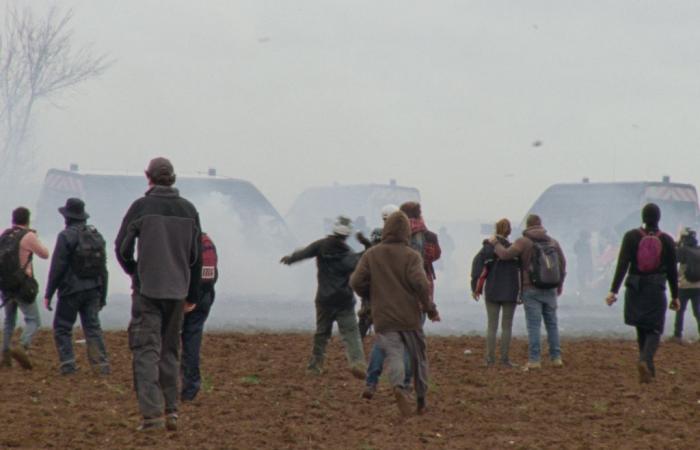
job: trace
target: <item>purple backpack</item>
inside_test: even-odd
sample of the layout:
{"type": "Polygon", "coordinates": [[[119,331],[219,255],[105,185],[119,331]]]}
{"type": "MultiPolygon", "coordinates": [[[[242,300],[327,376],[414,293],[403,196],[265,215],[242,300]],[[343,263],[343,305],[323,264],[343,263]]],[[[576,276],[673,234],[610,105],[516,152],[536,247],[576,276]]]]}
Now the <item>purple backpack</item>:
{"type": "Polygon", "coordinates": [[[661,265],[661,259],[663,246],[661,240],[660,241],[661,232],[659,231],[648,233],[642,228],[638,229],[642,233],[642,238],[638,246],[636,258],[638,271],[643,274],[655,272],[661,265]]]}

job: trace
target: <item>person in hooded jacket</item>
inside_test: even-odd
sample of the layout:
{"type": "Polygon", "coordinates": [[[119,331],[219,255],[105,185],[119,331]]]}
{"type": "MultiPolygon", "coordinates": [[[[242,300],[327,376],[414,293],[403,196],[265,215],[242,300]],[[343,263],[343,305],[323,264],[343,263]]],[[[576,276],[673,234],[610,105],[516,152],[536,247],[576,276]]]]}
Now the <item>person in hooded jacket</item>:
{"type": "Polygon", "coordinates": [[[381,243],[365,252],[350,280],[351,287],[361,296],[370,298],[372,303],[372,315],[375,328],[375,344],[385,353],[389,378],[397,404],[402,415],[407,416],[411,414],[410,397],[405,382],[406,378],[405,353],[409,355],[413,375],[417,405],[417,411],[420,415],[426,411],[426,397],[428,385],[428,367],[425,336],[423,332],[422,317],[423,312],[433,321],[440,321],[440,315],[431,299],[429,283],[424,271],[422,259],[418,253],[409,247],[410,229],[409,221],[403,212],[395,212],[386,220],[381,243]]]}
{"type": "Polygon", "coordinates": [[[316,332],[314,336],[312,354],[307,369],[314,374],[322,374],[325,355],[325,350],[332,333],[333,323],[337,322],[340,333],[344,342],[351,372],[356,378],[363,379],[365,375],[365,360],[355,312],[355,297],[349,285],[349,279],[361,255],[352,251],[346,241],[352,230],[352,222],[348,217],[339,216],[333,227],[333,234],[310,244],[306,247],[281,258],[280,262],[289,265],[311,258],[316,258],[318,286],[315,299],[316,313],[316,332]]]}
{"type": "Polygon", "coordinates": [[[696,320],[698,332],[700,333],[700,281],[697,277],[700,272],[700,247],[694,230],[686,227],[682,230],[677,247],[677,254],[679,266],[679,294],[680,308],[676,312],[674,324],[674,332],[671,341],[677,343],[682,344],[684,321],[684,316],[688,303],[691,303],[693,314],[696,320]]]}
{"type": "Polygon", "coordinates": [[[541,369],[541,349],[540,340],[541,324],[544,320],[548,342],[550,359],[553,367],[563,367],[560,344],[557,315],[557,297],[561,295],[566,274],[566,260],[558,242],[549,236],[542,224],[541,218],[537,215],[531,213],[526,220],[526,228],[523,232],[523,236],[516,240],[508,249],[495,236],[491,239],[496,256],[503,261],[513,260],[519,257],[521,270],[522,298],[524,306],[528,335],[528,360],[524,370],[541,369]],[[536,243],[542,245],[546,244],[554,247],[557,256],[559,280],[556,287],[537,287],[532,272],[536,247],[536,243]]]}
{"type": "MultiPolygon", "coordinates": [[[[506,261],[498,259],[493,246],[489,240],[484,240],[482,248],[474,258],[472,265],[471,282],[472,296],[477,302],[482,294],[478,286],[480,278],[485,275],[484,294],[488,320],[486,346],[486,367],[493,367],[496,362],[495,352],[497,331],[500,313],[503,311],[501,343],[500,349],[501,355],[501,364],[505,367],[514,367],[509,358],[509,351],[511,339],[513,319],[519,298],[520,288],[519,261],[515,259],[506,261]]],[[[511,246],[508,237],[511,232],[510,222],[505,218],[498,221],[495,226],[496,238],[503,247],[507,248],[511,246]]]]}
{"type": "Polygon", "coordinates": [[[660,231],[659,224],[661,217],[660,207],[653,203],[647,203],[642,210],[643,227],[629,230],[624,235],[620,249],[616,268],[610,291],[605,302],[611,307],[617,300],[617,294],[625,277],[625,291],[624,320],[626,324],[636,328],[639,351],[639,358],[637,366],[640,383],[650,383],[655,377],[654,357],[659,346],[664,327],[667,301],[665,286],[668,282],[672,298],[670,309],[678,310],[680,306],[678,295],[678,276],[675,243],[672,237],[660,231]],[[647,236],[655,236],[661,245],[656,267],[650,270],[641,270],[639,257],[645,258],[644,264],[646,267],[646,254],[640,251],[642,240],[647,236]]]}
{"type": "Polygon", "coordinates": [[[98,313],[106,303],[108,280],[107,264],[100,268],[100,275],[88,277],[79,276],[71,263],[74,259],[80,243],[80,233],[85,233],[89,216],[85,210],[85,203],[77,198],[69,198],[59,211],[65,220],[65,229],[58,234],[51,262],[44,300],[45,307],[50,310],[51,299],[57,290],[59,298],[53,324],[55,342],[60,362],[59,368],[61,375],[69,375],[75,373],[77,369],[72,340],[72,330],[79,313],[87,346],[89,362],[96,372],[106,376],[111,372],[98,313]]]}

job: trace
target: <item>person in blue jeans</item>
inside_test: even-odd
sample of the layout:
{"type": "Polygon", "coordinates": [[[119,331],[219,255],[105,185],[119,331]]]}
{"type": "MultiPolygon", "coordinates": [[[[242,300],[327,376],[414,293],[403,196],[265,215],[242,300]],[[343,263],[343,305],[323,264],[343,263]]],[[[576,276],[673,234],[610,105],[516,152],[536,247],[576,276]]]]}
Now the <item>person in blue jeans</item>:
{"type": "Polygon", "coordinates": [[[193,401],[201,388],[200,355],[204,325],[208,317],[215,298],[215,291],[214,286],[218,278],[216,247],[208,234],[201,233],[201,245],[202,273],[198,293],[198,302],[195,309],[186,314],[184,318],[181,336],[182,340],[182,356],[181,365],[182,385],[180,397],[182,401],[193,401]]]}
{"type": "Polygon", "coordinates": [[[541,368],[541,355],[540,334],[542,321],[544,320],[549,347],[549,356],[554,367],[563,367],[556,312],[557,308],[557,297],[561,295],[566,274],[566,260],[559,243],[548,235],[539,216],[532,214],[526,218],[526,227],[521,238],[517,239],[510,247],[505,248],[494,236],[491,240],[498,258],[505,261],[517,258],[521,261],[522,298],[524,306],[528,335],[528,362],[523,369],[528,370],[541,368]],[[554,268],[553,272],[541,273],[535,267],[554,268]],[[539,280],[543,275],[552,276],[557,279],[539,280]],[[547,261],[537,262],[538,258],[547,258],[547,261]],[[552,253],[540,249],[548,248],[552,253]]]}

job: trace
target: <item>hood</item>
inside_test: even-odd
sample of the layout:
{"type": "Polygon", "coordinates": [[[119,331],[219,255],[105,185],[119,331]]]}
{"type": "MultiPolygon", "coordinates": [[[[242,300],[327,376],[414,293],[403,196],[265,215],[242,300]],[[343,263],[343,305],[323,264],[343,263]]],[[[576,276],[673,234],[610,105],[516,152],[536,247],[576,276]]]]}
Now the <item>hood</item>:
{"type": "Polygon", "coordinates": [[[539,226],[534,226],[526,228],[523,232],[523,236],[524,236],[533,240],[547,240],[551,238],[547,235],[547,231],[543,227],[538,225],[539,226]]]}
{"type": "Polygon", "coordinates": [[[179,197],[179,190],[176,188],[170,186],[156,185],[149,189],[146,193],[146,195],[149,195],[161,197],[179,197]]]}
{"type": "Polygon", "coordinates": [[[408,244],[411,233],[411,229],[409,220],[405,214],[399,211],[391,214],[386,221],[382,233],[382,241],[390,243],[403,243],[408,244]]]}
{"type": "Polygon", "coordinates": [[[413,219],[409,218],[410,226],[410,230],[411,234],[414,234],[419,232],[423,232],[427,231],[427,228],[423,219],[421,218],[413,219]]]}

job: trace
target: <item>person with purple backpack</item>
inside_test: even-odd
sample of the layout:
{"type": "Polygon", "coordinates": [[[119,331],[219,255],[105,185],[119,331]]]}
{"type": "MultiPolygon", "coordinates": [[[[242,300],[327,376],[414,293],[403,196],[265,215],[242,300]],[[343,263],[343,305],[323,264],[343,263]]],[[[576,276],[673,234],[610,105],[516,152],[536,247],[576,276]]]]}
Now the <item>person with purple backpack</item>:
{"type": "Polygon", "coordinates": [[[625,323],[636,328],[639,351],[639,360],[637,366],[640,383],[650,383],[655,377],[654,357],[659,346],[665,322],[667,299],[665,289],[668,282],[672,299],[670,310],[677,310],[680,305],[678,297],[678,277],[675,244],[673,238],[659,229],[661,214],[660,208],[655,203],[648,203],[642,210],[643,227],[631,229],[624,235],[618,258],[617,266],[610,291],[605,302],[610,306],[616,302],[619,289],[626,274],[624,316],[625,323]]]}

